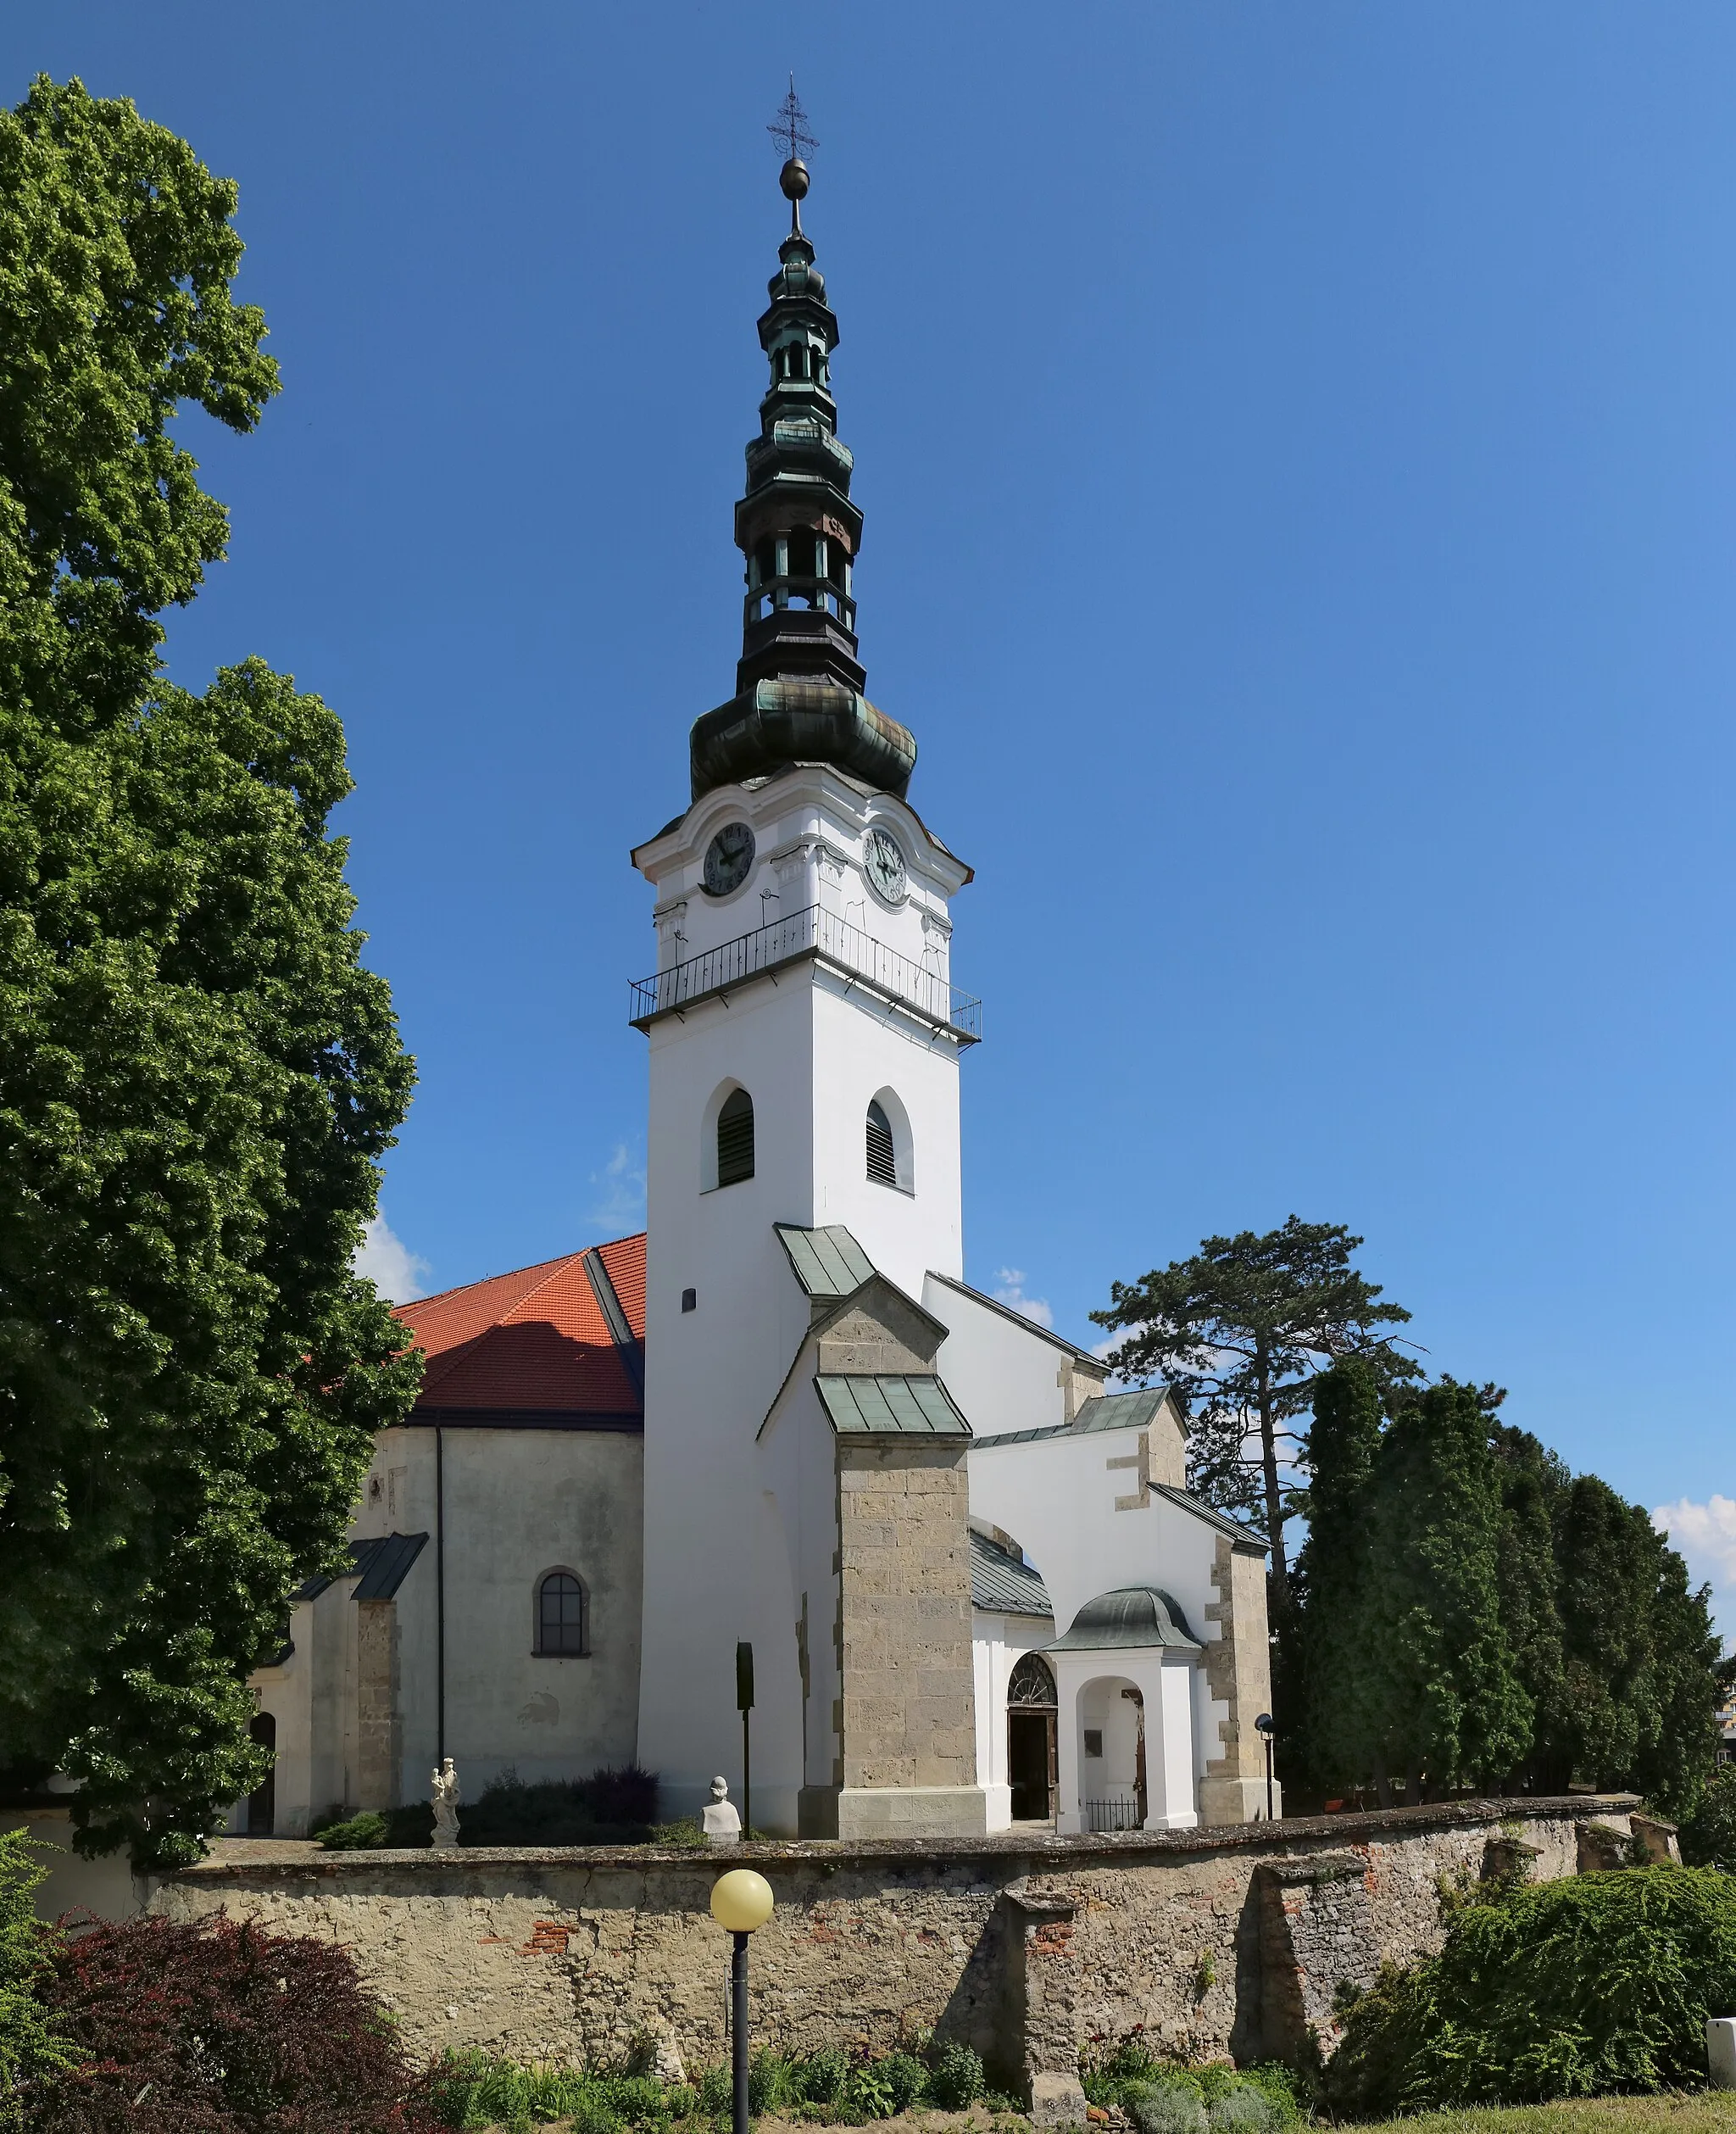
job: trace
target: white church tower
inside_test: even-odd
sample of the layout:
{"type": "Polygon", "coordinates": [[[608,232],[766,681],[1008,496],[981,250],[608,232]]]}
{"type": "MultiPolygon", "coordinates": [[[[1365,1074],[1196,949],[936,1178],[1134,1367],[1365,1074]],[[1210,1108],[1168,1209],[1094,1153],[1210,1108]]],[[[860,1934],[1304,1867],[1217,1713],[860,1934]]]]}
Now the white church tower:
{"type": "Polygon", "coordinates": [[[961,1276],[959,1061],[977,1035],[976,1006],[951,985],[949,900],[971,876],[907,803],[915,739],[863,697],[851,575],[862,529],[828,378],[838,330],[798,216],[809,174],[793,156],[781,177],[793,220],[758,332],[771,371],[734,531],[747,562],[743,649],[735,696],[693,727],[691,805],[632,856],[656,892],[657,972],[634,989],[650,1056],[644,1466],[644,1606],[638,1758],[661,1775],[669,1813],[693,1812],[715,1772],[741,1778],[736,1646],[753,1645],[752,1819],[771,1832],[969,1831],[984,1827],[972,1733],[964,1424],[933,1373],[941,1328],[920,1307],[926,1273],[961,1276]]]}

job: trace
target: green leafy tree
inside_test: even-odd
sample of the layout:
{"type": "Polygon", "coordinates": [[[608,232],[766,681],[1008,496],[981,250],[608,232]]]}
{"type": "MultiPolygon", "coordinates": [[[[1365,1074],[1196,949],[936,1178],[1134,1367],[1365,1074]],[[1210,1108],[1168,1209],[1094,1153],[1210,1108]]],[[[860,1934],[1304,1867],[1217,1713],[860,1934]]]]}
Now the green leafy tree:
{"type": "Polygon", "coordinates": [[[1363,1241],[1340,1225],[1305,1223],[1292,1214],[1278,1230],[1206,1238],[1197,1254],[1129,1284],[1114,1283],[1109,1309],[1092,1314],[1097,1323],[1127,1336],[1110,1355],[1113,1368],[1129,1379],[1167,1382],[1188,1414],[1188,1484],[1219,1508],[1257,1520],[1269,1547],[1274,1620],[1282,1619],[1289,1591],[1285,1526],[1297,1507],[1286,1478],[1300,1450],[1294,1424],[1310,1406],[1316,1379],[1341,1357],[1361,1357],[1385,1388],[1418,1377],[1419,1367],[1397,1348],[1384,1330],[1408,1322],[1410,1315],[1351,1266],[1351,1255],[1363,1241]]]}
{"type": "Polygon", "coordinates": [[[27,1775],[59,1764],[84,1781],[74,1805],[84,1850],[129,1842],[143,1862],[194,1857],[220,1808],[264,1775],[248,1737],[247,1673],[280,1638],[297,1580],[335,1559],[376,1429],[406,1412],[418,1374],[387,1310],[349,1265],[412,1080],[383,981],[364,970],[331,811],[349,788],[338,720],[257,660],[224,671],[197,697],[159,674],[161,610],[189,600],[224,544],[227,521],[167,426],[185,408],[247,432],[277,385],[258,310],[233,303],[235,188],[131,105],[41,80],[0,125],[0,1763],[27,1775]]]}
{"type": "Polygon", "coordinates": [[[1402,1771],[1412,1802],[1431,1791],[1499,1780],[1516,1767],[1530,1745],[1532,1713],[1500,1614],[1500,1555],[1503,1507],[1496,1466],[1489,1447],[1485,1396],[1447,1378],[1403,1403],[1383,1435],[1369,1496],[1372,1543],[1361,1630],[1369,1697],[1376,1720],[1377,1786],[1402,1771]]]}

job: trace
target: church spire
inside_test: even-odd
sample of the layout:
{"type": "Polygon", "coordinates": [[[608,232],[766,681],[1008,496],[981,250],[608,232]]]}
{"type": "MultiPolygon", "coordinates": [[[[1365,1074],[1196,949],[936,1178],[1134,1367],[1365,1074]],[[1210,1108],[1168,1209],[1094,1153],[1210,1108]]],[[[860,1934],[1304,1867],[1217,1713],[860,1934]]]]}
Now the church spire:
{"type": "Polygon", "coordinates": [[[878,788],[904,794],[916,755],[913,736],[866,701],[858,648],[853,571],[861,538],[862,515],[849,496],[854,457],[836,434],[837,408],[831,392],[830,359],[840,338],[812,244],[801,227],[800,206],[809,190],[809,171],[795,148],[812,146],[793,88],[773,131],[791,148],[779,177],[792,216],[757,330],[770,365],[770,385],[760,406],[760,433],[747,445],[747,490],[735,509],[735,539],[746,560],[743,640],[734,698],[695,722],[691,738],[693,796],[799,761],[831,763],[878,788]]]}

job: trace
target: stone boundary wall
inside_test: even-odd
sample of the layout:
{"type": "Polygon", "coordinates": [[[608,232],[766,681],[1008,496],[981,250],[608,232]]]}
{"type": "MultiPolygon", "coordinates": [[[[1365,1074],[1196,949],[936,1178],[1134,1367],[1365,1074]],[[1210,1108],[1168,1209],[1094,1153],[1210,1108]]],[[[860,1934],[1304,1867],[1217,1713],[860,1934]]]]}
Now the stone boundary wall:
{"type": "Polygon", "coordinates": [[[723,1867],[752,1864],[772,1882],[777,1909],[751,1948],[754,2036],[794,2049],[836,2042],[886,2050],[928,2028],[975,2045],[1001,2083],[1023,2092],[1043,2122],[1082,2120],[1079,2052],[1142,2028],[1155,2046],[1190,2059],[1294,2058],[1309,2051],[1310,2029],[1330,2045],[1338,1986],[1369,1983],[1383,1958],[1410,1961],[1440,1944],[1442,1884],[1478,1880],[1511,1866],[1517,1841],[1537,1880],[1577,1872],[1585,1825],[1626,1832],[1633,1796],[1468,1802],[1192,1831],[1057,1838],[755,1843],[715,1853],[651,1849],[320,1853],[239,1846],[157,1886],[148,1908],[175,1920],[225,1914],[346,1944],[419,2054],[470,2044],[525,2059],[615,2059],[646,2036],[675,2048],[689,2067],[724,2058],[728,1939],[709,1918],[709,1890],[723,1867]]]}

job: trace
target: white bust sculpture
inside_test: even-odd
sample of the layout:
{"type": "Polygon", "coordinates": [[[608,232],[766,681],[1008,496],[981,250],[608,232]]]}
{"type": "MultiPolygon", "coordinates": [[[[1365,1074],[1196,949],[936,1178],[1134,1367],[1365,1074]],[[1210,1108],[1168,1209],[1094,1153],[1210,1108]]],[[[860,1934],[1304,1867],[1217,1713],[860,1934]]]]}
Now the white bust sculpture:
{"type": "Polygon", "coordinates": [[[453,1849],[459,1846],[458,1808],[462,1797],[453,1758],[448,1756],[431,1776],[431,1798],[434,1814],[433,1849],[453,1849]]]}
{"type": "Polygon", "coordinates": [[[718,1775],[711,1782],[711,1800],[702,1810],[703,1831],[707,1843],[715,1846],[736,1844],[743,1834],[739,1812],[727,1798],[727,1784],[724,1777],[718,1775]]]}

